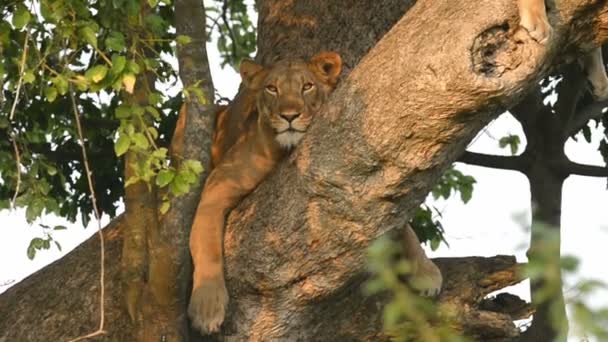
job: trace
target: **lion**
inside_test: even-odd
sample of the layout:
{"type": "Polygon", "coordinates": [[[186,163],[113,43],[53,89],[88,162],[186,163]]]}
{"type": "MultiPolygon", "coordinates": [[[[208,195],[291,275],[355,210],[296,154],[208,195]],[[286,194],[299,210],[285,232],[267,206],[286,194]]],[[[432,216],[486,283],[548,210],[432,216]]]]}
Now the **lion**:
{"type": "Polygon", "coordinates": [[[194,265],[192,293],[188,310],[193,326],[203,333],[217,332],[223,321],[228,298],[223,272],[223,230],[226,216],[240,201],[255,188],[300,140],[319,109],[335,86],[342,67],[341,57],[336,52],[321,52],[308,60],[282,60],[268,69],[247,59],[240,64],[240,73],[244,87],[232,104],[217,113],[216,124],[211,153],[212,159],[212,169],[206,181],[196,212],[190,236],[190,249],[194,265]]]}
{"type": "MultiPolygon", "coordinates": [[[[240,73],[244,87],[231,105],[218,112],[212,148],[212,167],[201,196],[195,216],[190,237],[190,248],[194,266],[193,279],[193,288],[188,311],[193,326],[205,334],[218,331],[223,321],[228,300],[223,271],[223,232],[226,215],[269,174],[272,169],[297,145],[307,130],[314,117],[335,87],[342,67],[341,57],[336,52],[320,52],[309,60],[283,60],[267,68],[248,60],[241,62],[240,73]]],[[[406,255],[411,260],[415,270],[414,277],[418,277],[419,290],[426,295],[434,295],[440,292],[443,280],[440,271],[424,252],[416,235],[410,226],[406,224],[404,239],[406,255]]]]}
{"type": "MultiPolygon", "coordinates": [[[[520,26],[527,30],[532,38],[541,44],[545,44],[551,35],[552,29],[549,23],[544,0],[518,0],[518,4],[520,19],[520,26]]],[[[584,56],[581,61],[584,69],[594,97],[598,100],[603,100],[608,99],[608,77],[604,65],[601,47],[599,47],[584,56]]]]}

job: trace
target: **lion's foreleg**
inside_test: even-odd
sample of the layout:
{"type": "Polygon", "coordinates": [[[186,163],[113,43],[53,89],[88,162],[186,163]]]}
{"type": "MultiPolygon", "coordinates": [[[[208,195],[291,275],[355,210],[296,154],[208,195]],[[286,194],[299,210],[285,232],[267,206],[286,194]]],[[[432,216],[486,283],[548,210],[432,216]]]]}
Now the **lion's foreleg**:
{"type": "Polygon", "coordinates": [[[223,322],[228,298],[223,272],[223,232],[225,221],[225,216],[238,202],[242,197],[243,190],[234,187],[234,183],[222,177],[222,168],[216,168],[210,174],[198,205],[190,236],[190,249],[194,265],[193,284],[193,290],[188,311],[193,325],[204,333],[217,332],[223,322]]]}

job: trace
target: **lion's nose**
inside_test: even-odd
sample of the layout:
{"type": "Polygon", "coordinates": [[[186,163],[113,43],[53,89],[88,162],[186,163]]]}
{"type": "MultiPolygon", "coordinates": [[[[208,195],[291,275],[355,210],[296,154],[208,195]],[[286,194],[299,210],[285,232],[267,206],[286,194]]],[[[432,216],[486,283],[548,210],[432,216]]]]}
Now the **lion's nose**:
{"type": "Polygon", "coordinates": [[[298,118],[300,115],[300,113],[281,113],[280,116],[288,122],[290,123],[294,120],[298,118]]]}

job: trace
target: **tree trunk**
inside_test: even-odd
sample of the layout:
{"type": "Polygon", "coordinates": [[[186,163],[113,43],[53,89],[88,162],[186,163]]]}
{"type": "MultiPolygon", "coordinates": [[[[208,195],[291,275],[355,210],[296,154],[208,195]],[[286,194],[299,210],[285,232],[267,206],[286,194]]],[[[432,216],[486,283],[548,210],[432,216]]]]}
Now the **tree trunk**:
{"type": "Polygon", "coordinates": [[[567,337],[568,327],[562,284],[560,244],[562,192],[563,184],[568,174],[561,166],[570,162],[564,151],[566,141],[570,135],[569,124],[577,113],[577,105],[584,94],[586,79],[577,62],[562,68],[563,80],[558,87],[559,99],[553,108],[542,105],[543,95],[538,92],[533,97],[536,103],[527,113],[527,120],[521,121],[528,143],[524,153],[531,164],[524,172],[530,183],[532,215],[530,247],[528,253],[529,263],[541,263],[545,264],[547,278],[537,279],[531,282],[531,298],[536,307],[531,326],[522,336],[522,341],[537,341],[542,340],[565,341],[567,337]]]}
{"type": "MultiPolygon", "coordinates": [[[[276,56],[309,55],[323,48],[334,48],[344,56],[348,69],[340,86],[292,157],[231,213],[226,231],[225,246],[228,287],[231,298],[228,319],[221,337],[234,339],[359,340],[382,338],[379,310],[382,298],[363,298],[358,289],[365,276],[365,248],[378,236],[405,223],[409,213],[422,201],[440,174],[460,155],[471,138],[502,109],[516,103],[556,61],[557,53],[562,59],[593,37],[599,41],[607,40],[608,4],[589,1],[561,1],[555,11],[554,36],[546,49],[527,38],[516,40],[512,35],[518,23],[515,0],[483,1],[419,0],[358,64],[358,62],[382,35],[398,17],[394,9],[406,10],[411,3],[388,1],[382,6],[354,0],[340,7],[323,0],[294,2],[260,1],[260,60],[267,62],[276,56]],[[282,35],[280,28],[289,28],[288,35],[282,35]]],[[[94,242],[87,242],[67,257],[13,287],[0,297],[0,340],[62,340],[86,331],[98,306],[84,289],[91,288],[98,265],[89,262],[97,252],[94,242]],[[58,285],[57,279],[62,279],[64,287],[50,288],[49,284],[58,285]],[[26,292],[39,296],[23,301],[26,292]],[[39,307],[51,307],[51,315],[39,307]]],[[[476,318],[461,327],[464,332],[481,340],[505,339],[517,332],[508,323],[513,316],[502,316],[504,325],[494,324],[496,316],[486,311],[476,311],[486,291],[518,281],[513,258],[477,259],[456,259],[439,263],[447,279],[441,302],[471,303],[457,306],[471,312],[462,316],[476,318]],[[495,274],[486,280],[469,278],[478,274],[495,274]],[[450,286],[460,289],[456,300],[450,286]],[[499,281],[496,272],[506,278],[499,281]]],[[[120,301],[116,265],[109,262],[108,316],[108,341],[131,341],[130,327],[120,301]]],[[[180,288],[188,267],[183,259],[183,240],[177,242],[178,262],[170,263],[180,288]]],[[[110,259],[117,260],[120,241],[114,238],[108,247],[110,259]]],[[[196,148],[186,139],[185,148],[196,148]]],[[[195,195],[187,202],[194,208],[195,195]]]]}

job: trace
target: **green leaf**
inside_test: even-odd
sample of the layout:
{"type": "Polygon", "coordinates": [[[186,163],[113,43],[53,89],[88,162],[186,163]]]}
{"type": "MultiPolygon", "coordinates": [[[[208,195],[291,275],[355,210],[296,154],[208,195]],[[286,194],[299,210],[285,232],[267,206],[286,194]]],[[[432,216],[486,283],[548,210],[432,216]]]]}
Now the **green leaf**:
{"type": "Polygon", "coordinates": [[[196,174],[200,174],[204,169],[200,161],[194,160],[187,160],[185,161],[184,162],[184,167],[190,170],[196,174]]]}
{"type": "Polygon", "coordinates": [[[176,38],[176,40],[177,44],[182,45],[186,45],[192,42],[192,38],[188,36],[184,35],[178,35],[176,38]]]}
{"type": "Polygon", "coordinates": [[[156,184],[160,187],[164,187],[170,183],[174,178],[175,176],[175,172],[171,170],[161,170],[157,175],[156,180],[156,184]]]}
{"type": "Polygon", "coordinates": [[[57,88],[53,87],[54,86],[50,86],[46,88],[45,89],[45,97],[48,103],[49,102],[54,102],[58,94],[57,88]]]}
{"type": "Polygon", "coordinates": [[[49,175],[52,176],[56,175],[57,173],[57,169],[56,167],[52,165],[48,165],[46,170],[49,175]]]}
{"type": "Polygon", "coordinates": [[[114,75],[118,75],[125,69],[126,63],[126,57],[118,55],[113,55],[112,58],[112,64],[111,73],[114,75]]]}
{"type": "Polygon", "coordinates": [[[507,135],[509,136],[502,137],[499,141],[499,146],[500,148],[504,148],[509,145],[511,152],[511,154],[514,155],[517,153],[519,144],[520,144],[520,140],[519,136],[515,135],[507,135]]]}
{"type": "Polygon", "coordinates": [[[130,107],[125,105],[120,105],[122,106],[117,107],[115,111],[115,114],[116,118],[123,119],[129,118],[131,116],[131,112],[130,107]]]}
{"type": "Polygon", "coordinates": [[[178,174],[170,184],[169,188],[172,193],[177,196],[187,193],[189,190],[189,185],[187,181],[185,180],[181,174],[178,174]]]}
{"type": "Polygon", "coordinates": [[[95,83],[99,83],[101,81],[106,77],[108,70],[108,68],[104,65],[98,65],[86,71],[85,76],[88,79],[95,83]]]}
{"type": "Polygon", "coordinates": [[[433,251],[435,251],[439,248],[441,241],[442,240],[438,238],[434,238],[430,240],[430,246],[433,251]]]}
{"type": "Polygon", "coordinates": [[[143,133],[138,132],[133,135],[132,139],[135,145],[143,149],[147,149],[149,147],[149,143],[147,138],[146,137],[143,133]]]}
{"type": "Polygon", "coordinates": [[[160,121],[161,117],[160,118],[160,114],[158,110],[152,106],[146,106],[145,108],[147,112],[151,114],[154,118],[155,120],[160,121]]]}
{"type": "Polygon", "coordinates": [[[156,14],[148,14],[144,19],[147,28],[152,31],[152,33],[158,34],[162,34],[167,28],[168,27],[168,23],[160,16],[156,14]]]}
{"type": "Polygon", "coordinates": [[[120,156],[126,153],[129,148],[131,141],[129,137],[125,135],[121,134],[116,143],[115,144],[114,149],[117,156],[120,156]]]}
{"type": "Polygon", "coordinates": [[[30,242],[30,244],[27,249],[27,255],[28,259],[33,260],[36,254],[36,250],[34,246],[33,247],[32,242],[30,242]]]}
{"type": "Polygon", "coordinates": [[[124,35],[121,33],[116,31],[112,31],[106,39],[105,42],[106,47],[111,50],[116,51],[122,51],[125,47],[126,45],[124,35]]]}
{"type": "Polygon", "coordinates": [[[41,215],[44,209],[44,202],[42,198],[34,198],[28,205],[26,211],[26,222],[31,223],[37,218],[41,215]]]}
{"type": "Polygon", "coordinates": [[[56,88],[60,95],[65,95],[68,91],[68,81],[64,76],[60,75],[57,76],[52,78],[51,77],[51,81],[56,88]]]}
{"type": "Polygon", "coordinates": [[[129,73],[128,73],[123,76],[122,81],[126,91],[130,94],[132,94],[134,90],[135,82],[136,84],[136,79],[134,75],[129,73]]]}
{"type": "Polygon", "coordinates": [[[54,241],[54,242],[59,251],[62,251],[62,248],[59,242],[55,240],[54,241]]]}
{"type": "Polygon", "coordinates": [[[157,139],[159,135],[159,134],[155,127],[149,126],[147,129],[149,133],[152,137],[153,139],[157,139]]]}
{"type": "Polygon", "coordinates": [[[157,6],[159,2],[159,0],[148,0],[148,3],[151,8],[153,8],[157,6]]]}
{"type": "Polygon", "coordinates": [[[44,242],[44,240],[40,238],[33,238],[30,243],[35,249],[39,249],[43,248],[44,242]]]}
{"type": "Polygon", "coordinates": [[[34,74],[30,69],[23,74],[23,82],[26,84],[30,84],[34,82],[35,80],[35,76],[34,74]]]}
{"type": "Polygon", "coordinates": [[[153,92],[148,95],[148,102],[152,105],[157,105],[162,102],[162,97],[159,93],[155,92],[153,92]]]}
{"type": "Polygon", "coordinates": [[[12,21],[13,25],[18,29],[21,29],[26,26],[29,22],[31,18],[31,15],[27,8],[22,4],[17,5],[17,9],[13,15],[12,21]]]}
{"type": "Polygon", "coordinates": [[[461,195],[461,199],[465,204],[469,202],[472,197],[473,187],[472,185],[468,184],[466,185],[464,185],[459,188],[461,195]]]}
{"type": "Polygon", "coordinates": [[[170,208],[170,201],[163,201],[159,209],[159,210],[161,214],[162,215],[166,214],[170,208]]]}
{"type": "Polygon", "coordinates": [[[129,123],[126,126],[124,131],[130,136],[134,134],[135,132],[135,126],[133,124],[129,123]]]}
{"type": "Polygon", "coordinates": [[[67,230],[67,227],[62,225],[57,225],[52,229],[55,230],[67,230]]]}
{"type": "Polygon", "coordinates": [[[95,31],[89,26],[85,26],[81,28],[79,32],[84,41],[88,43],[94,47],[97,47],[97,37],[95,31]]]}

